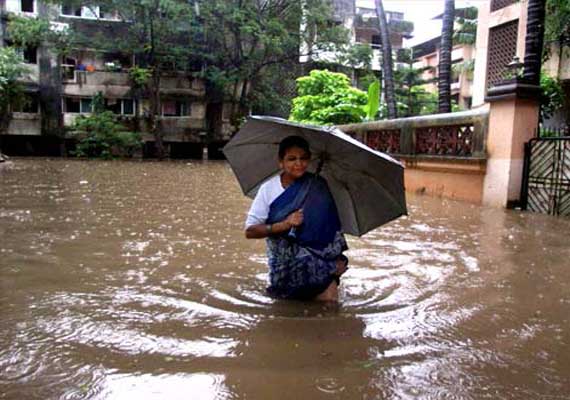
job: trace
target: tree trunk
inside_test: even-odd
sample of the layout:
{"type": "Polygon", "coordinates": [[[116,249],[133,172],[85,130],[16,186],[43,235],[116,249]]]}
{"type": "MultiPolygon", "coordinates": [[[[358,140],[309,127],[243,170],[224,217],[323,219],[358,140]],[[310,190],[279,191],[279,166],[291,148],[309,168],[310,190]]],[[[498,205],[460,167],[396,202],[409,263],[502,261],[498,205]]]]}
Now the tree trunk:
{"type": "Polygon", "coordinates": [[[380,33],[382,45],[382,65],[384,81],[384,88],[388,114],[388,119],[393,119],[397,118],[397,113],[393,73],[393,64],[392,51],[388,27],[383,5],[382,0],[375,0],[375,4],[376,12],[379,22],[380,33]]]}
{"type": "Polygon", "coordinates": [[[540,75],[544,37],[545,13],[545,0],[529,0],[527,11],[527,26],[525,44],[524,68],[523,77],[526,81],[532,84],[540,85],[540,75]]]}
{"type": "Polygon", "coordinates": [[[438,97],[439,113],[446,113],[451,112],[451,60],[453,31],[455,8],[455,0],[445,0],[445,6],[443,18],[441,37],[441,42],[439,55],[438,74],[438,97]]]}
{"type": "Polygon", "coordinates": [[[151,78],[150,103],[150,124],[151,132],[155,140],[155,146],[156,154],[159,159],[163,159],[165,156],[164,145],[162,136],[161,123],[160,81],[160,70],[155,69],[151,78]]]}

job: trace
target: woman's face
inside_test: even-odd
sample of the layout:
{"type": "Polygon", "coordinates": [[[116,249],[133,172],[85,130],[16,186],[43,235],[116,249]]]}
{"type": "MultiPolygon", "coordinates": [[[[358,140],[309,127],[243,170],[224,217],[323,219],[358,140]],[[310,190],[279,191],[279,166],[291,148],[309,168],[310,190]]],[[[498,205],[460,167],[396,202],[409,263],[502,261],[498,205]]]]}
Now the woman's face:
{"type": "Polygon", "coordinates": [[[306,171],[310,161],[310,157],[308,153],[304,150],[298,147],[293,147],[286,150],[284,157],[280,161],[280,166],[284,173],[288,175],[291,179],[297,179],[301,177],[306,171]]]}

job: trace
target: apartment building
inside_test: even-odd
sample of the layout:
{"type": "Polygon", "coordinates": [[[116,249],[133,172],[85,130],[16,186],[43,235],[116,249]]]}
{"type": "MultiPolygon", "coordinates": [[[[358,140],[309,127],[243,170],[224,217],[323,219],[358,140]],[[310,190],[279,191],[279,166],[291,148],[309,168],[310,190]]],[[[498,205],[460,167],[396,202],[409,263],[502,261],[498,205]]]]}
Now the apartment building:
{"type": "MultiPolygon", "coordinates": [[[[452,64],[451,91],[452,101],[458,105],[461,109],[469,109],[472,107],[473,89],[473,74],[475,55],[475,46],[468,44],[458,44],[453,46],[452,51],[452,64]]],[[[438,89],[436,80],[438,76],[439,54],[439,49],[441,42],[441,35],[413,46],[414,68],[425,69],[422,78],[430,83],[424,85],[425,89],[432,93],[437,93],[438,89]]]]}
{"type": "MultiPolygon", "coordinates": [[[[79,115],[89,115],[92,110],[92,98],[100,92],[104,98],[106,108],[116,114],[119,120],[129,128],[143,133],[144,147],[143,156],[153,157],[154,138],[149,132],[145,117],[149,112],[149,102],[145,96],[135,96],[131,87],[128,71],[137,62],[134,56],[111,50],[103,52],[86,42],[77,46],[65,56],[60,56],[46,43],[21,50],[29,72],[23,81],[29,100],[23,108],[15,110],[7,134],[0,137],[3,150],[8,154],[57,155],[64,153],[71,143],[65,137],[64,133],[79,115]]],[[[210,104],[221,113],[211,118],[211,124],[207,120],[206,84],[203,80],[173,69],[162,74],[160,87],[161,109],[159,119],[167,153],[172,157],[201,157],[203,148],[209,142],[223,141],[229,139],[230,130],[229,117],[224,119],[224,104],[210,104]]],[[[111,42],[122,36],[128,27],[113,10],[106,10],[98,6],[80,7],[47,5],[38,0],[0,0],[0,45],[11,45],[6,29],[9,15],[14,14],[30,18],[41,17],[50,19],[51,29],[62,30],[71,27],[84,38],[95,37],[107,37],[111,42]]]]}
{"type": "MultiPolygon", "coordinates": [[[[333,0],[333,20],[331,23],[342,26],[348,30],[350,34],[350,42],[354,45],[362,44],[371,46],[372,51],[372,60],[371,69],[377,73],[381,73],[382,65],[382,59],[379,23],[374,6],[370,1],[356,0],[333,0]]],[[[403,47],[404,39],[410,38],[413,31],[413,23],[405,20],[404,13],[386,10],[385,12],[390,34],[390,41],[393,52],[403,47]]],[[[310,57],[301,57],[301,63],[307,63],[323,61],[335,63],[337,59],[333,52],[324,52],[310,57]]],[[[358,80],[359,71],[350,71],[353,75],[356,84],[358,80]]]]}

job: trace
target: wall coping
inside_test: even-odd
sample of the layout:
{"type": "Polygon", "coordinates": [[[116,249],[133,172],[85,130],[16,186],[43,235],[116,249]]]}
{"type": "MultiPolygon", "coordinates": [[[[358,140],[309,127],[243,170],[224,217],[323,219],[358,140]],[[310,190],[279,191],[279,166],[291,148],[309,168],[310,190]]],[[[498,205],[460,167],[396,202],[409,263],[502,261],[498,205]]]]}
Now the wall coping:
{"type": "Polygon", "coordinates": [[[350,124],[336,126],[341,130],[345,132],[359,132],[375,130],[379,130],[400,129],[404,127],[416,128],[446,125],[459,125],[484,120],[489,116],[489,111],[486,107],[472,110],[450,113],[434,114],[422,116],[411,117],[388,120],[374,121],[350,124]]]}

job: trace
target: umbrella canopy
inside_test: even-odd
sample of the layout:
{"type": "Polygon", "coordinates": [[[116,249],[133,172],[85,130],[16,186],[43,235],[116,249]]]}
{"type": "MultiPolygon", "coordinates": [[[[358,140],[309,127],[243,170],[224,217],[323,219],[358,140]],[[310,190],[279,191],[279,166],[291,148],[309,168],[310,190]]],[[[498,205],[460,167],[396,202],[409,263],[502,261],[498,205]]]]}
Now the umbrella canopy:
{"type": "Polygon", "coordinates": [[[403,165],[389,156],[374,150],[345,134],[337,128],[314,126],[296,123],[279,118],[253,115],[223,149],[244,193],[248,196],[253,197],[262,183],[279,172],[278,157],[278,147],[281,140],[288,136],[295,135],[303,137],[308,141],[312,154],[308,170],[315,173],[320,163],[323,166],[319,175],[326,179],[336,204],[344,233],[359,236],[402,215],[407,214],[404,185],[403,165]]]}

